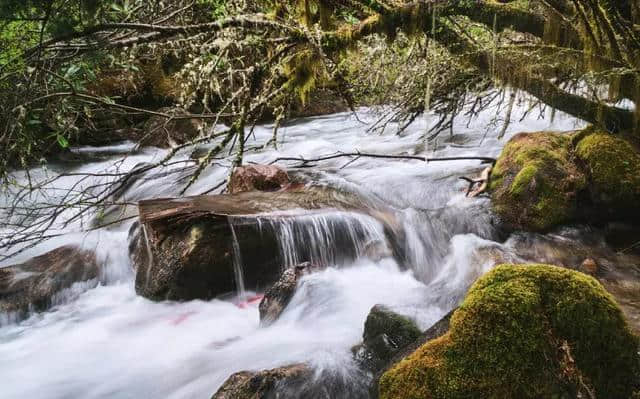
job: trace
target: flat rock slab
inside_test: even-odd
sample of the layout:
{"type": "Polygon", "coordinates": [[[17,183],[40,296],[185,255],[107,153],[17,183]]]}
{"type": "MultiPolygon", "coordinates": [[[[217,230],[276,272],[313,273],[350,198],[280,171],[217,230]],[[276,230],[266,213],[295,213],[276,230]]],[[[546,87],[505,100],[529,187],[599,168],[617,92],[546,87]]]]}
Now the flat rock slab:
{"type": "Polygon", "coordinates": [[[140,221],[143,223],[152,222],[156,220],[184,216],[205,214],[221,216],[245,216],[277,211],[286,211],[294,209],[310,209],[333,208],[345,210],[363,209],[363,205],[354,197],[347,194],[341,194],[333,190],[317,187],[300,187],[292,190],[273,192],[252,191],[235,194],[209,195],[195,196],[181,198],[165,198],[139,201],[139,208],[140,221]]]}

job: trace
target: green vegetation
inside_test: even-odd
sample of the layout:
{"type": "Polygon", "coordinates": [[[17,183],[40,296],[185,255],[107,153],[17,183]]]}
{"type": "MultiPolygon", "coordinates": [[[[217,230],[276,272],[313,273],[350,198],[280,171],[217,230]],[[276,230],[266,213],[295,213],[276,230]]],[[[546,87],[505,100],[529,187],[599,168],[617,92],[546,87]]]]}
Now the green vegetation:
{"type": "MultiPolygon", "coordinates": [[[[275,120],[271,144],[277,146],[280,123],[296,115],[352,109],[359,105],[385,105],[374,131],[383,132],[392,126],[399,134],[427,111],[440,117],[423,135],[427,143],[446,131],[453,134],[454,121],[477,115],[508,90],[526,92],[546,105],[593,124],[598,130],[638,140],[640,107],[624,107],[619,104],[640,102],[640,8],[630,1],[595,0],[587,2],[560,0],[466,0],[462,1],[352,0],[345,2],[321,0],[180,0],[170,1],[116,0],[4,0],[0,15],[0,187],[16,186],[13,171],[43,164],[77,145],[102,145],[125,139],[175,146],[166,157],[148,168],[162,167],[185,147],[216,141],[211,150],[194,160],[197,165],[183,192],[192,186],[221,153],[234,154],[233,166],[242,165],[248,133],[259,123],[275,120]],[[149,126],[176,119],[190,119],[200,127],[176,142],[147,136],[165,134],[164,129],[146,130],[149,126]],[[159,123],[146,123],[152,117],[162,118],[159,123]]],[[[514,154],[496,168],[496,210],[517,226],[542,230],[573,219],[576,193],[581,193],[587,172],[575,166],[573,148],[559,165],[551,165],[556,149],[547,144],[539,161],[534,150],[517,159],[514,154]],[[515,214],[518,206],[526,210],[526,216],[515,214]]],[[[621,189],[598,191],[598,204],[630,203],[637,197],[621,189]]],[[[90,207],[104,201],[110,191],[106,191],[81,203],[90,207]]],[[[494,135],[502,137],[508,125],[498,114],[493,122],[504,124],[494,135]]],[[[623,181],[635,182],[631,169],[623,181]]],[[[30,183],[19,190],[37,191],[30,183]]],[[[509,114],[514,101],[504,101],[509,114]]]]}
{"type": "MultiPolygon", "coordinates": [[[[635,28],[640,12],[631,2],[594,1],[584,4],[555,0],[409,2],[385,0],[338,2],[319,0],[271,1],[207,0],[166,2],[134,0],[6,0],[0,12],[0,139],[6,152],[0,165],[0,175],[7,178],[10,168],[45,161],[49,154],[67,146],[112,136],[104,132],[114,128],[95,115],[123,122],[117,129],[137,128],[146,113],[174,105],[206,120],[221,120],[229,126],[249,126],[265,119],[283,120],[301,103],[305,106],[316,90],[331,91],[351,108],[360,103],[393,105],[391,118],[405,127],[427,109],[436,112],[442,119],[426,138],[432,138],[449,127],[471,95],[476,96],[507,85],[527,91],[549,105],[611,131],[635,132],[638,118],[633,112],[610,105],[621,99],[635,101],[640,92],[638,82],[640,35],[635,28]],[[590,89],[575,95],[570,88],[580,81],[590,89]],[[609,88],[608,99],[596,94],[601,88],[609,88]]],[[[238,140],[230,139],[237,151],[244,151],[238,140]]],[[[201,160],[208,164],[214,154],[201,160]]],[[[234,138],[242,129],[233,129],[234,138]]]]}
{"type": "Polygon", "coordinates": [[[605,398],[628,398],[637,387],[640,370],[640,359],[638,355],[638,338],[632,334],[614,300],[595,279],[575,271],[544,265],[503,265],[497,267],[475,283],[460,307],[453,315],[450,331],[442,337],[429,342],[385,373],[380,380],[379,391],[381,399],[399,398],[414,399],[447,398],[567,398],[590,395],[605,398]]]}

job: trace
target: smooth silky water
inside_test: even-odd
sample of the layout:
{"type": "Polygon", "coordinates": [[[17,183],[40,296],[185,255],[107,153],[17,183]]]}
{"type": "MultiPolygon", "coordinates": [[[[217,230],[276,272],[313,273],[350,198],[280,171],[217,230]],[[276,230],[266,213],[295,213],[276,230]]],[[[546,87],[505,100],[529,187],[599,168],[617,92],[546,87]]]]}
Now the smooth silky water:
{"type": "MultiPolygon", "coordinates": [[[[433,162],[362,158],[346,166],[348,158],[337,158],[300,171],[316,184],[335,188],[391,210],[394,228],[401,232],[403,259],[400,265],[390,256],[392,244],[388,240],[381,222],[369,214],[332,210],[294,211],[284,214],[263,215],[258,218],[261,227],[278,231],[278,244],[285,266],[310,257],[313,262],[330,266],[322,271],[306,276],[288,307],[272,326],[260,327],[257,303],[244,304],[240,299],[157,303],[136,295],[127,250],[127,232],[132,221],[87,233],[75,232],[95,219],[92,214],[65,227],[52,226],[51,232],[67,233],[15,257],[9,265],[70,242],[95,250],[106,266],[98,282],[73,287],[57,296],[55,308],[17,323],[4,314],[0,319],[0,398],[209,398],[232,372],[270,368],[301,362],[348,378],[363,379],[352,360],[351,347],[361,341],[365,318],[373,305],[382,303],[414,319],[425,329],[457,305],[470,284],[493,265],[493,261],[476,250],[498,245],[487,198],[465,199],[466,184],[457,177],[477,173],[484,167],[477,161],[433,162]],[[351,255],[346,258],[339,248],[347,248],[351,255]]],[[[428,121],[417,122],[399,137],[391,130],[383,135],[367,133],[367,126],[348,113],[295,121],[282,128],[278,148],[261,148],[271,137],[270,125],[257,128],[248,145],[252,149],[245,157],[246,162],[267,163],[280,156],[313,157],[343,151],[434,156],[497,156],[507,139],[518,131],[571,130],[579,127],[574,120],[561,115],[518,122],[527,104],[515,112],[506,137],[498,142],[494,132],[484,133],[496,110],[487,110],[468,124],[460,118],[451,138],[444,132],[436,144],[425,144],[422,139],[428,121]]],[[[160,160],[167,151],[148,147],[129,153],[135,145],[127,143],[106,148],[80,148],[75,151],[89,159],[85,163],[49,165],[48,170],[34,169],[31,176],[42,179],[60,172],[92,173],[130,170],[140,163],[160,160]]],[[[132,182],[119,196],[126,201],[177,195],[187,180],[179,165],[173,165],[132,182]]],[[[210,167],[186,194],[197,194],[217,185],[228,173],[224,167],[210,167]]],[[[64,177],[43,195],[27,199],[35,204],[60,200],[65,190],[77,184],[77,177],[64,177]]],[[[238,289],[244,292],[241,247],[233,257],[238,289]]],[[[376,115],[361,109],[358,119],[374,121],[376,115]]],[[[177,159],[188,160],[193,148],[179,153],[177,159]]],[[[84,187],[109,178],[95,178],[82,183],[84,187]]],[[[133,207],[116,211],[131,215],[133,207]]],[[[231,165],[231,159],[221,162],[222,166],[231,165]]]]}

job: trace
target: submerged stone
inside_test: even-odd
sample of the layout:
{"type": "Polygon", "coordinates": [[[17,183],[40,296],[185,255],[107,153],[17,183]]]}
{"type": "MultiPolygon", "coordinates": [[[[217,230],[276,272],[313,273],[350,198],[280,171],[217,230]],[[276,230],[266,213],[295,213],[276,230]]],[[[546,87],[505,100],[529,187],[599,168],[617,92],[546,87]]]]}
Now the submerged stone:
{"type": "Polygon", "coordinates": [[[578,272],[548,265],[501,265],[482,277],[473,285],[461,306],[452,316],[450,332],[423,345],[384,374],[379,383],[380,398],[504,398],[577,397],[628,398],[640,385],[640,359],[638,353],[638,338],[632,334],[619,308],[613,299],[595,279],[578,272]]]}

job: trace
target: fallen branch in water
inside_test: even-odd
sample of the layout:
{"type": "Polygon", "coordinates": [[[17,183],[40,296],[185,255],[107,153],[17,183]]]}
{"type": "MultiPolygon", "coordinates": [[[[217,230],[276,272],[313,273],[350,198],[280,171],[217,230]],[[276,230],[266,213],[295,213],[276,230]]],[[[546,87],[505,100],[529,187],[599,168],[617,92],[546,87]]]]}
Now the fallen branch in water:
{"type": "Polygon", "coordinates": [[[296,167],[310,167],[312,163],[334,159],[345,157],[354,157],[359,158],[363,157],[370,158],[395,159],[416,160],[428,163],[430,162],[443,161],[472,160],[479,160],[483,163],[490,163],[492,164],[496,162],[496,158],[486,157],[465,156],[455,157],[429,158],[421,156],[403,155],[376,154],[372,153],[352,152],[348,153],[338,152],[340,153],[331,154],[315,158],[293,157],[279,157],[269,163],[271,165],[281,161],[296,161],[302,163],[296,167]]]}
{"type": "Polygon", "coordinates": [[[495,161],[493,163],[482,171],[479,178],[475,179],[470,178],[466,177],[460,177],[459,179],[469,182],[468,188],[466,192],[466,197],[476,197],[485,192],[490,182],[491,173],[494,165],[495,161]]]}

